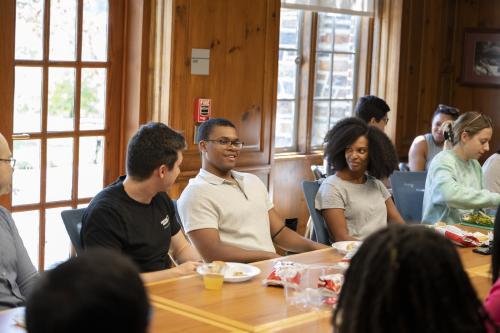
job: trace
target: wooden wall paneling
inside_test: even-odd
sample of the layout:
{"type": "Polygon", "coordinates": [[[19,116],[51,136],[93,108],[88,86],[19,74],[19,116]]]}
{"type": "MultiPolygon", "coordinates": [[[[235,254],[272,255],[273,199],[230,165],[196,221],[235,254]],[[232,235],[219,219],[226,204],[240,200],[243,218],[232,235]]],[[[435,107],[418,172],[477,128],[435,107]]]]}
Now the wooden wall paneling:
{"type": "MultiPolygon", "coordinates": [[[[254,167],[271,164],[272,147],[272,123],[275,106],[279,28],[278,14],[279,0],[240,1],[218,0],[175,0],[173,12],[173,28],[171,74],[171,91],[169,123],[172,127],[183,130],[189,147],[185,152],[180,183],[177,188],[177,192],[183,187],[182,182],[183,174],[190,174],[200,168],[200,159],[198,149],[194,142],[194,132],[193,105],[195,98],[203,97],[212,99],[212,117],[223,117],[233,121],[238,128],[240,137],[245,143],[238,165],[238,169],[248,166],[254,167]],[[203,48],[210,49],[210,67],[208,76],[190,75],[191,48],[203,48]]],[[[271,184],[268,177],[266,182],[271,184]]]]}
{"type": "MultiPolygon", "coordinates": [[[[403,1],[398,1],[380,0],[377,10],[377,17],[375,21],[374,52],[372,60],[371,93],[383,98],[391,108],[390,118],[397,119],[398,112],[398,90],[400,77],[399,73],[400,67],[401,24],[402,20],[403,1]]],[[[396,139],[396,121],[390,122],[386,128],[386,132],[393,141],[396,139]]]]}
{"type": "Polygon", "coordinates": [[[148,109],[149,83],[150,48],[149,50],[151,17],[151,2],[144,0],[135,0],[131,1],[126,1],[125,18],[125,27],[124,46],[123,69],[122,104],[123,111],[121,117],[120,124],[121,130],[120,151],[121,153],[119,162],[121,169],[121,174],[125,172],[126,147],[129,139],[136,131],[140,125],[150,120],[151,115],[148,109]]]}
{"type": "Polygon", "coordinates": [[[467,111],[474,110],[482,112],[492,118],[494,125],[492,140],[490,142],[490,153],[483,157],[483,160],[500,147],[500,87],[467,86],[460,83],[460,78],[462,66],[463,42],[463,36],[465,28],[473,28],[498,29],[500,26],[500,6],[498,2],[485,0],[477,1],[457,1],[456,28],[456,34],[453,46],[453,56],[456,61],[454,68],[454,76],[456,79],[453,86],[452,102],[463,111],[467,111]]]}
{"type": "Polygon", "coordinates": [[[298,222],[297,233],[304,235],[309,214],[302,190],[301,184],[302,180],[313,180],[313,176],[310,167],[311,165],[322,164],[322,156],[318,154],[313,155],[308,155],[281,157],[275,160],[273,174],[273,178],[275,189],[273,198],[273,202],[276,210],[284,219],[289,218],[298,218],[298,222]]]}

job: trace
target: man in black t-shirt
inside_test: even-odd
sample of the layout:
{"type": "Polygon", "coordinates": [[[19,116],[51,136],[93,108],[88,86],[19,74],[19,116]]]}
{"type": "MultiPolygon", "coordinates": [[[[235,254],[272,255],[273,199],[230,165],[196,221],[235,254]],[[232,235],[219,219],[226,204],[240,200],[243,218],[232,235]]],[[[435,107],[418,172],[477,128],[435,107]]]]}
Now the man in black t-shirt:
{"type": "Polygon", "coordinates": [[[142,278],[147,282],[193,273],[200,259],[199,255],[186,239],[176,218],[174,204],[165,192],[175,181],[179,173],[183,157],[182,152],[185,146],[185,140],[181,135],[161,123],[150,123],[141,127],[129,141],[126,162],[127,175],[120,178],[97,194],[87,208],[83,218],[81,236],[84,248],[96,246],[115,249],[130,257],[140,267],[142,278]],[[179,265],[171,269],[170,253],[179,265]]]}

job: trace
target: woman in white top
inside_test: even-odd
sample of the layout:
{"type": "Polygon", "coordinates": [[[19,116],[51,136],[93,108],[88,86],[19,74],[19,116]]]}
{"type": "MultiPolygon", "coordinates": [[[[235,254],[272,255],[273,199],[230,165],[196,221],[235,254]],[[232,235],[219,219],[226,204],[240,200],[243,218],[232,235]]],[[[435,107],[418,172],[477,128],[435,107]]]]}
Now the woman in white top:
{"type": "Polygon", "coordinates": [[[482,167],[484,178],[485,188],[492,192],[500,193],[500,147],[497,151],[486,160],[482,167]]]}
{"type": "Polygon", "coordinates": [[[379,229],[385,227],[388,221],[404,224],[403,220],[392,200],[390,194],[379,179],[388,177],[397,167],[397,157],[395,149],[388,137],[381,131],[356,118],[345,118],[337,123],[327,134],[325,138],[325,154],[329,165],[328,176],[321,185],[317,195],[315,205],[317,209],[321,211],[332,240],[336,241],[362,239],[379,229]]]}

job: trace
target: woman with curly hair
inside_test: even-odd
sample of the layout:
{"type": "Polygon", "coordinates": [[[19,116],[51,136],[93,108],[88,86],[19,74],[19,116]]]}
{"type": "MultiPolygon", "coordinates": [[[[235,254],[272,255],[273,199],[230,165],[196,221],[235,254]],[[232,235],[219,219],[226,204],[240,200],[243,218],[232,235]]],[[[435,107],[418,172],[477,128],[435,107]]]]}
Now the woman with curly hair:
{"type": "Polygon", "coordinates": [[[381,131],[357,118],[351,117],[339,121],[326,135],[324,141],[326,145],[324,153],[328,163],[329,175],[322,183],[317,194],[315,204],[316,208],[321,211],[332,241],[363,239],[375,231],[386,226],[388,221],[404,224],[404,221],[397,210],[389,192],[379,179],[388,177],[397,168],[398,162],[395,149],[388,137],[381,131]]]}
{"type": "Polygon", "coordinates": [[[489,151],[489,142],[492,136],[492,123],[489,117],[477,112],[467,112],[459,117],[452,125],[450,129],[446,129],[447,136],[452,138],[453,148],[440,153],[432,160],[426,179],[423,203],[423,223],[434,224],[439,221],[451,224],[460,222],[463,214],[472,212],[473,209],[495,207],[500,204],[500,194],[491,192],[485,189],[482,170],[478,160],[483,154],[489,151]]]}
{"type": "Polygon", "coordinates": [[[333,314],[333,325],[335,333],[412,333],[423,332],[444,333],[448,332],[461,333],[485,333],[498,331],[478,298],[463,267],[454,245],[444,237],[435,231],[420,225],[406,226],[398,226],[394,225],[377,232],[366,239],[352,259],[345,276],[345,282],[342,288],[337,306],[333,314]]]}

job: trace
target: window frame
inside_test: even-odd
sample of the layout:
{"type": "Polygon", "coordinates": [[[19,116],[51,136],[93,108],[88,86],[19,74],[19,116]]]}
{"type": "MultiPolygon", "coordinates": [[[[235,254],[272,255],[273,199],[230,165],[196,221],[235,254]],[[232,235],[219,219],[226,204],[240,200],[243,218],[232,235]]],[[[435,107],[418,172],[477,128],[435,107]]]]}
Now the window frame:
{"type": "MultiPolygon", "coordinates": [[[[314,11],[301,10],[302,14],[302,32],[298,38],[302,43],[302,52],[300,66],[300,72],[297,76],[298,85],[296,90],[297,100],[300,101],[296,105],[295,115],[297,119],[294,135],[296,138],[296,144],[291,147],[278,147],[274,144],[275,153],[277,156],[295,154],[320,154],[323,150],[323,146],[312,146],[312,134],[314,111],[313,107],[314,103],[316,59],[317,50],[316,49],[318,33],[319,16],[319,12],[314,11]]],[[[355,41],[355,49],[352,53],[332,50],[331,55],[340,54],[355,54],[352,94],[352,111],[359,96],[367,93],[366,82],[369,82],[370,74],[370,69],[371,49],[368,44],[370,41],[369,35],[372,34],[373,18],[360,15],[352,15],[358,17],[357,34],[355,41]]],[[[331,104],[329,107],[329,122],[331,117],[331,104]]],[[[330,89],[330,96],[332,96],[332,86],[330,89]]],[[[329,99],[330,103],[336,99],[329,99]]],[[[332,58],[332,72],[333,70],[333,60],[332,58]]],[[[345,101],[350,99],[339,99],[345,101]]],[[[328,124],[330,129],[332,124],[328,124]]],[[[279,101],[277,98],[276,105],[279,101]]]]}

